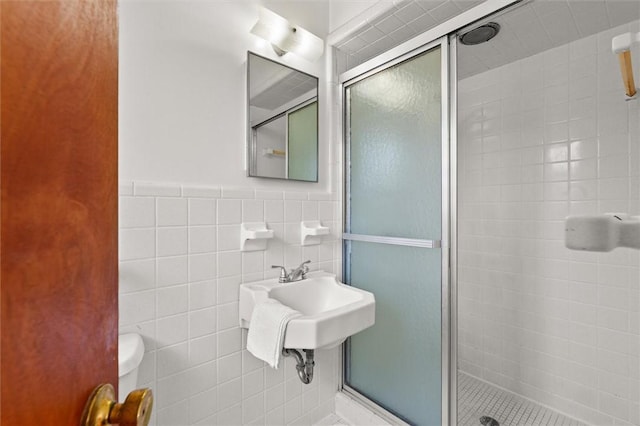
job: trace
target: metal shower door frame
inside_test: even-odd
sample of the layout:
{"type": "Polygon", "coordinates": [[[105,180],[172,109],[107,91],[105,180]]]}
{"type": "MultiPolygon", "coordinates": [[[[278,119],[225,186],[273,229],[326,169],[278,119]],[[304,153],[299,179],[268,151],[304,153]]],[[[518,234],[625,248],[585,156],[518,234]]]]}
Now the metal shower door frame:
{"type": "MultiPolygon", "coordinates": [[[[455,228],[455,212],[451,212],[455,204],[450,201],[455,199],[455,158],[455,141],[451,139],[452,122],[451,117],[451,100],[455,98],[455,93],[452,93],[451,76],[455,76],[455,57],[451,57],[449,35],[445,35],[398,56],[392,50],[375,58],[379,65],[357,75],[347,72],[339,78],[342,109],[344,152],[344,166],[343,241],[343,253],[346,252],[347,241],[364,241],[376,243],[426,248],[441,249],[441,415],[443,426],[450,424],[452,412],[455,420],[456,400],[451,398],[455,393],[456,376],[451,374],[452,346],[456,345],[451,335],[451,302],[453,298],[451,292],[452,252],[452,228],[455,228]],[[350,234],[350,150],[351,146],[349,122],[347,115],[349,110],[348,99],[345,94],[348,87],[371,76],[436,48],[441,50],[441,178],[441,240],[427,240],[350,234]]],[[[379,416],[388,420],[393,424],[407,424],[402,420],[346,384],[344,379],[346,351],[345,344],[342,358],[341,387],[342,391],[368,408],[379,416]]],[[[343,280],[348,268],[347,262],[343,261],[343,280]]]]}

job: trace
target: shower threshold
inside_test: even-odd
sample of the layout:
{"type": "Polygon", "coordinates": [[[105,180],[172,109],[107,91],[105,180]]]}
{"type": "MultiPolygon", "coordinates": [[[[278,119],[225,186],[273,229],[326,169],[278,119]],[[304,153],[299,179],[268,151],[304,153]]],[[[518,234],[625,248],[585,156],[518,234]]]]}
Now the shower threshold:
{"type": "Polygon", "coordinates": [[[581,422],[571,418],[512,393],[489,384],[464,373],[458,373],[458,426],[496,426],[496,423],[503,426],[586,426],[581,422]]]}

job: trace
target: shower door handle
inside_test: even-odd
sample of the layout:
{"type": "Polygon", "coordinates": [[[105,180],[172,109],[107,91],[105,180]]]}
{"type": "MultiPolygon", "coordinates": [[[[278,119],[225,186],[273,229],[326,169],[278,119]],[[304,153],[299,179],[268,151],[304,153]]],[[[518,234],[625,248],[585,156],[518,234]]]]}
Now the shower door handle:
{"type": "Polygon", "coordinates": [[[342,238],[344,240],[366,242],[384,244],[399,245],[404,246],[426,248],[441,248],[442,246],[441,240],[418,239],[404,238],[399,237],[377,236],[347,233],[343,233],[342,238]]]}

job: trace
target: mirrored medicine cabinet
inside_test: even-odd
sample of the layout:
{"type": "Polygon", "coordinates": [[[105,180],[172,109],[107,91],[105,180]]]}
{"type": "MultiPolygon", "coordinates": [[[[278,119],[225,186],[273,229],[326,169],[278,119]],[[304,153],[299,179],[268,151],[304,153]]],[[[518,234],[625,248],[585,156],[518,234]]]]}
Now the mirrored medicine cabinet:
{"type": "Polygon", "coordinates": [[[318,78],[248,51],[247,78],[248,110],[247,143],[248,176],[260,177],[314,182],[318,182],[318,78]]]}

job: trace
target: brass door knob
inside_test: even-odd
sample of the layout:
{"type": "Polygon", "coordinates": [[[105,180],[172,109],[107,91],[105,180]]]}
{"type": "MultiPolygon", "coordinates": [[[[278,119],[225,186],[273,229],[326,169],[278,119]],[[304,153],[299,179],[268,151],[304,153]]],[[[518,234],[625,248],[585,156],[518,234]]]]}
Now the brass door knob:
{"type": "Polygon", "coordinates": [[[105,426],[109,425],[130,426],[147,426],[149,422],[152,410],[153,400],[152,390],[148,388],[135,390],[129,393],[123,404],[115,402],[115,390],[111,384],[102,384],[94,389],[87,402],[84,409],[81,422],[81,426],[105,426]]]}

